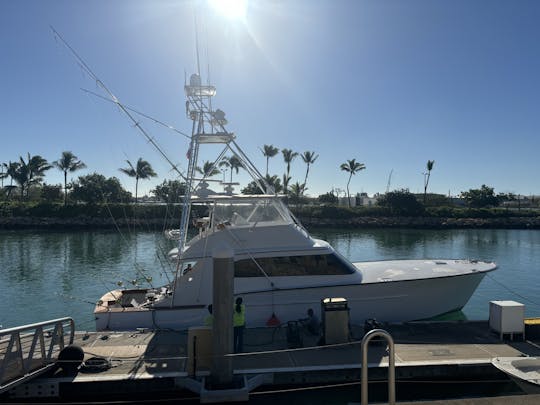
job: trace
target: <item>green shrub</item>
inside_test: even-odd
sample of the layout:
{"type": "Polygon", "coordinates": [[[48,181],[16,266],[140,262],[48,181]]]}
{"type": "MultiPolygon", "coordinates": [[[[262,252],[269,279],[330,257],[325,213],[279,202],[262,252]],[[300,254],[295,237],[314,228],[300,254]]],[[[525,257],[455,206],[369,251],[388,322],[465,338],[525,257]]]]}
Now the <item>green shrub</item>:
{"type": "Polygon", "coordinates": [[[389,192],[385,194],[379,199],[377,204],[382,207],[386,207],[392,215],[399,216],[420,216],[424,214],[424,206],[419,202],[415,196],[406,189],[402,189],[389,192]]]}

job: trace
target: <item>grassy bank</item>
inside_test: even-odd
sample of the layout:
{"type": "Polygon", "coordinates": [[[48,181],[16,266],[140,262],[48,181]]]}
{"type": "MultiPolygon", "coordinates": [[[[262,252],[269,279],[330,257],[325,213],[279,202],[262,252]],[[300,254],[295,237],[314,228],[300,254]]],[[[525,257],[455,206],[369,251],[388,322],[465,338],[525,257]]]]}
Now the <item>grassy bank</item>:
{"type": "MultiPolygon", "coordinates": [[[[382,207],[357,207],[351,208],[328,205],[306,205],[302,206],[291,206],[291,210],[305,226],[340,227],[404,227],[427,228],[497,228],[540,229],[540,212],[533,210],[515,210],[499,208],[481,209],[450,207],[429,207],[423,212],[413,216],[394,215],[390,210],[382,207]]],[[[6,229],[31,228],[101,228],[133,226],[152,229],[159,229],[178,226],[181,210],[180,205],[150,204],[125,204],[73,205],[5,202],[0,204],[0,227],[6,229]]]]}

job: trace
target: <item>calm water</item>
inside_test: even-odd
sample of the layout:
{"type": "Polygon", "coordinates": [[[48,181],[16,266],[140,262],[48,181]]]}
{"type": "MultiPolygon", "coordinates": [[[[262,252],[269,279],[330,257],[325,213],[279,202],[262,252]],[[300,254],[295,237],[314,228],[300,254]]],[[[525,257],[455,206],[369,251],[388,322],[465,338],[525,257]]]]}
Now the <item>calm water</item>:
{"type": "MultiPolygon", "coordinates": [[[[118,281],[129,287],[137,278],[141,286],[149,285],[142,279],[151,276],[154,287],[165,284],[173,270],[164,258],[164,253],[172,247],[172,243],[164,239],[161,234],[146,232],[125,233],[96,231],[88,232],[58,232],[0,231],[0,323],[4,328],[66,316],[74,317],[78,329],[93,330],[92,304],[107,290],[117,288],[118,281]]],[[[496,261],[500,268],[486,277],[463,311],[468,319],[488,319],[488,301],[510,299],[526,304],[526,316],[540,316],[540,231],[515,230],[409,230],[384,229],[355,231],[331,230],[316,230],[312,235],[327,240],[344,255],[353,261],[390,259],[427,258],[471,258],[496,261]]]]}

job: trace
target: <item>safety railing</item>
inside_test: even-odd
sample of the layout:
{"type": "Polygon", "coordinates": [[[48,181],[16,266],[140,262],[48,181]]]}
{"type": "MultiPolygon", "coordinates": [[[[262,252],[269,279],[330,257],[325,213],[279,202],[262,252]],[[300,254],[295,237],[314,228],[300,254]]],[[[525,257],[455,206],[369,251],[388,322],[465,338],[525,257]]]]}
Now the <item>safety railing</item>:
{"type": "Polygon", "coordinates": [[[75,330],[74,322],[72,318],[67,317],[48,321],[0,330],[0,394],[46,371],[54,365],[60,351],[68,345],[73,343],[75,330]]]}
{"type": "Polygon", "coordinates": [[[393,338],[391,336],[387,331],[380,329],[373,329],[364,336],[361,343],[362,360],[361,379],[361,405],[368,405],[368,345],[371,340],[376,337],[381,337],[386,339],[388,343],[389,349],[388,385],[388,405],[395,405],[395,351],[393,338]]]}

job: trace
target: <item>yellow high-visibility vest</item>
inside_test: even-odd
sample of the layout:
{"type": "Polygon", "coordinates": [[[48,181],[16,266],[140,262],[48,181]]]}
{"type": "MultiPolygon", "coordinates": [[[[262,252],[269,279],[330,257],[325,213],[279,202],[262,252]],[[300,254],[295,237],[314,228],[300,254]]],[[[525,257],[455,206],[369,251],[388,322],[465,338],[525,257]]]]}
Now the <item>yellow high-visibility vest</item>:
{"type": "Polygon", "coordinates": [[[245,305],[241,303],[241,310],[239,314],[236,310],[236,305],[234,306],[233,313],[233,325],[234,327],[243,326],[245,325],[245,305]]]}

